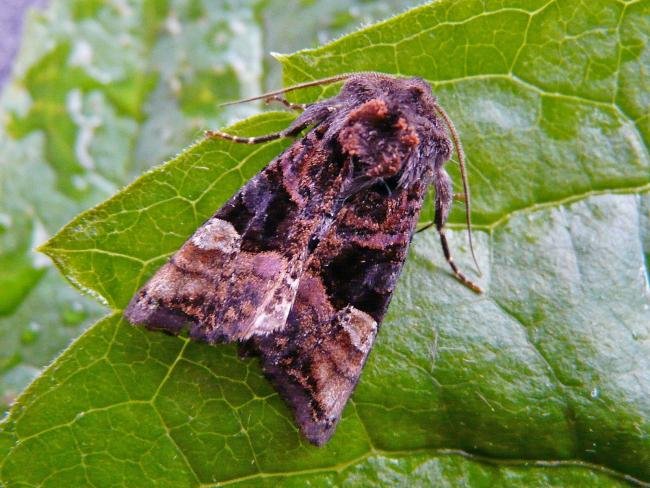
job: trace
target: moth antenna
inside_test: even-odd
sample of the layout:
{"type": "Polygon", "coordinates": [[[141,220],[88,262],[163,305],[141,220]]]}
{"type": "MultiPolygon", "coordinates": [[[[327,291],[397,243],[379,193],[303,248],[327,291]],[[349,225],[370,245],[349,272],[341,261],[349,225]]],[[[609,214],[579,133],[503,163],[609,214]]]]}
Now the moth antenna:
{"type": "Polygon", "coordinates": [[[345,80],[357,76],[366,76],[370,75],[385,76],[389,76],[383,73],[371,71],[361,71],[359,72],[355,72],[345,73],[333,76],[296,84],[285,88],[269,92],[260,95],[219,104],[218,107],[226,106],[274,97],[289,92],[309,87],[329,84],[345,80]]]}
{"type": "Polygon", "coordinates": [[[474,250],[471,228],[471,201],[464,154],[458,133],[451,119],[443,108],[435,102],[434,106],[438,114],[442,117],[446,124],[450,133],[453,145],[458,157],[461,177],[465,199],[465,213],[469,244],[472,257],[477,270],[478,274],[482,275],[474,250]]]}
{"type": "Polygon", "coordinates": [[[346,73],[343,74],[302,83],[294,85],[281,89],[269,92],[256,96],[228,102],[222,103],[218,105],[219,107],[226,106],[258,100],[270,98],[293,91],[314,86],[329,84],[344,80],[361,73],[346,73]]]}

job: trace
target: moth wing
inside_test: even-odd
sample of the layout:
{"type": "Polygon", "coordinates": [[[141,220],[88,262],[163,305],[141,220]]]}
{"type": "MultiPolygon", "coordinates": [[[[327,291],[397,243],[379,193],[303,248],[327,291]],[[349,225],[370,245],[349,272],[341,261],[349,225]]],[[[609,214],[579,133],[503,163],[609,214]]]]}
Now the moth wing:
{"type": "Polygon", "coordinates": [[[264,370],[293,411],[303,435],[314,444],[322,445],[332,436],[344,407],[355,387],[391,298],[405,259],[426,188],[426,181],[419,181],[398,189],[389,196],[385,196],[385,187],[367,191],[354,197],[344,205],[325,237],[317,246],[300,281],[296,297],[285,328],[264,337],[254,338],[253,345],[261,357],[264,370]]]}
{"type": "Polygon", "coordinates": [[[329,160],[313,139],[317,136],[312,131],[272,162],[252,179],[189,238],[179,250],[134,296],[124,313],[130,322],[176,334],[189,324],[191,338],[208,342],[245,340],[255,335],[264,335],[284,327],[298,288],[298,283],[308,257],[310,239],[332,223],[325,215],[337,204],[336,196],[344,178],[341,165],[329,160]]]}

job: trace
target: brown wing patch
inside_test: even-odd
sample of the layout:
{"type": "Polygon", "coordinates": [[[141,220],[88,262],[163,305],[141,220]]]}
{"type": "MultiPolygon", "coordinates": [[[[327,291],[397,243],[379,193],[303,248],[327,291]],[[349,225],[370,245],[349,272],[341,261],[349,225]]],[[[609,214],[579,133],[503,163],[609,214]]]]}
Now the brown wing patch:
{"type": "Polygon", "coordinates": [[[318,278],[305,275],[301,281],[296,300],[288,319],[288,327],[263,338],[256,338],[254,345],[262,356],[264,370],[292,409],[305,437],[313,443],[321,445],[331,437],[349,397],[353,392],[376,335],[378,324],[370,315],[352,306],[337,311],[331,307],[324,287],[318,278]]]}
{"type": "Polygon", "coordinates": [[[349,161],[333,158],[319,144],[319,136],[313,131],[295,144],[251,180],[221,209],[202,225],[134,297],[125,312],[126,317],[134,323],[176,334],[188,325],[192,339],[211,342],[246,340],[255,335],[265,335],[284,327],[310,252],[309,243],[313,236],[324,234],[342,203],[338,197],[343,184],[350,179],[349,161]]]}

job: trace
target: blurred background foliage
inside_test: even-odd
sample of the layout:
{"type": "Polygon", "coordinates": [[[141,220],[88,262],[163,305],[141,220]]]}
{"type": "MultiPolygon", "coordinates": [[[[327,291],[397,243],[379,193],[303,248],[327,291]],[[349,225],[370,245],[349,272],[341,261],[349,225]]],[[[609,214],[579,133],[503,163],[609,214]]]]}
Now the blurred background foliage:
{"type": "Polygon", "coordinates": [[[271,57],[273,52],[286,53],[317,46],[363,25],[395,14],[418,3],[414,0],[233,0],[57,1],[36,1],[37,7],[26,14],[22,36],[16,27],[17,15],[27,2],[9,2],[1,7],[15,19],[5,39],[15,41],[20,47],[0,88],[0,408],[4,409],[73,338],[105,312],[100,304],[69,286],[46,257],[33,250],[77,214],[103,200],[151,166],[166,160],[197,138],[206,127],[220,127],[260,110],[252,103],[219,109],[219,102],[255,95],[281,86],[280,65],[271,57]]]}

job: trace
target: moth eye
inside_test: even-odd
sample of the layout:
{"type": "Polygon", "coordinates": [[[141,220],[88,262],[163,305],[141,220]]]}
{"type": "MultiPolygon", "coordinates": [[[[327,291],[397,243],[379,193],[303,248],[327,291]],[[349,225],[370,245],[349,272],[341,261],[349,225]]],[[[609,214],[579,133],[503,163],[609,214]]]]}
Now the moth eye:
{"type": "Polygon", "coordinates": [[[409,93],[414,100],[418,100],[423,96],[424,92],[423,88],[416,86],[414,86],[409,88],[409,93]]]}

